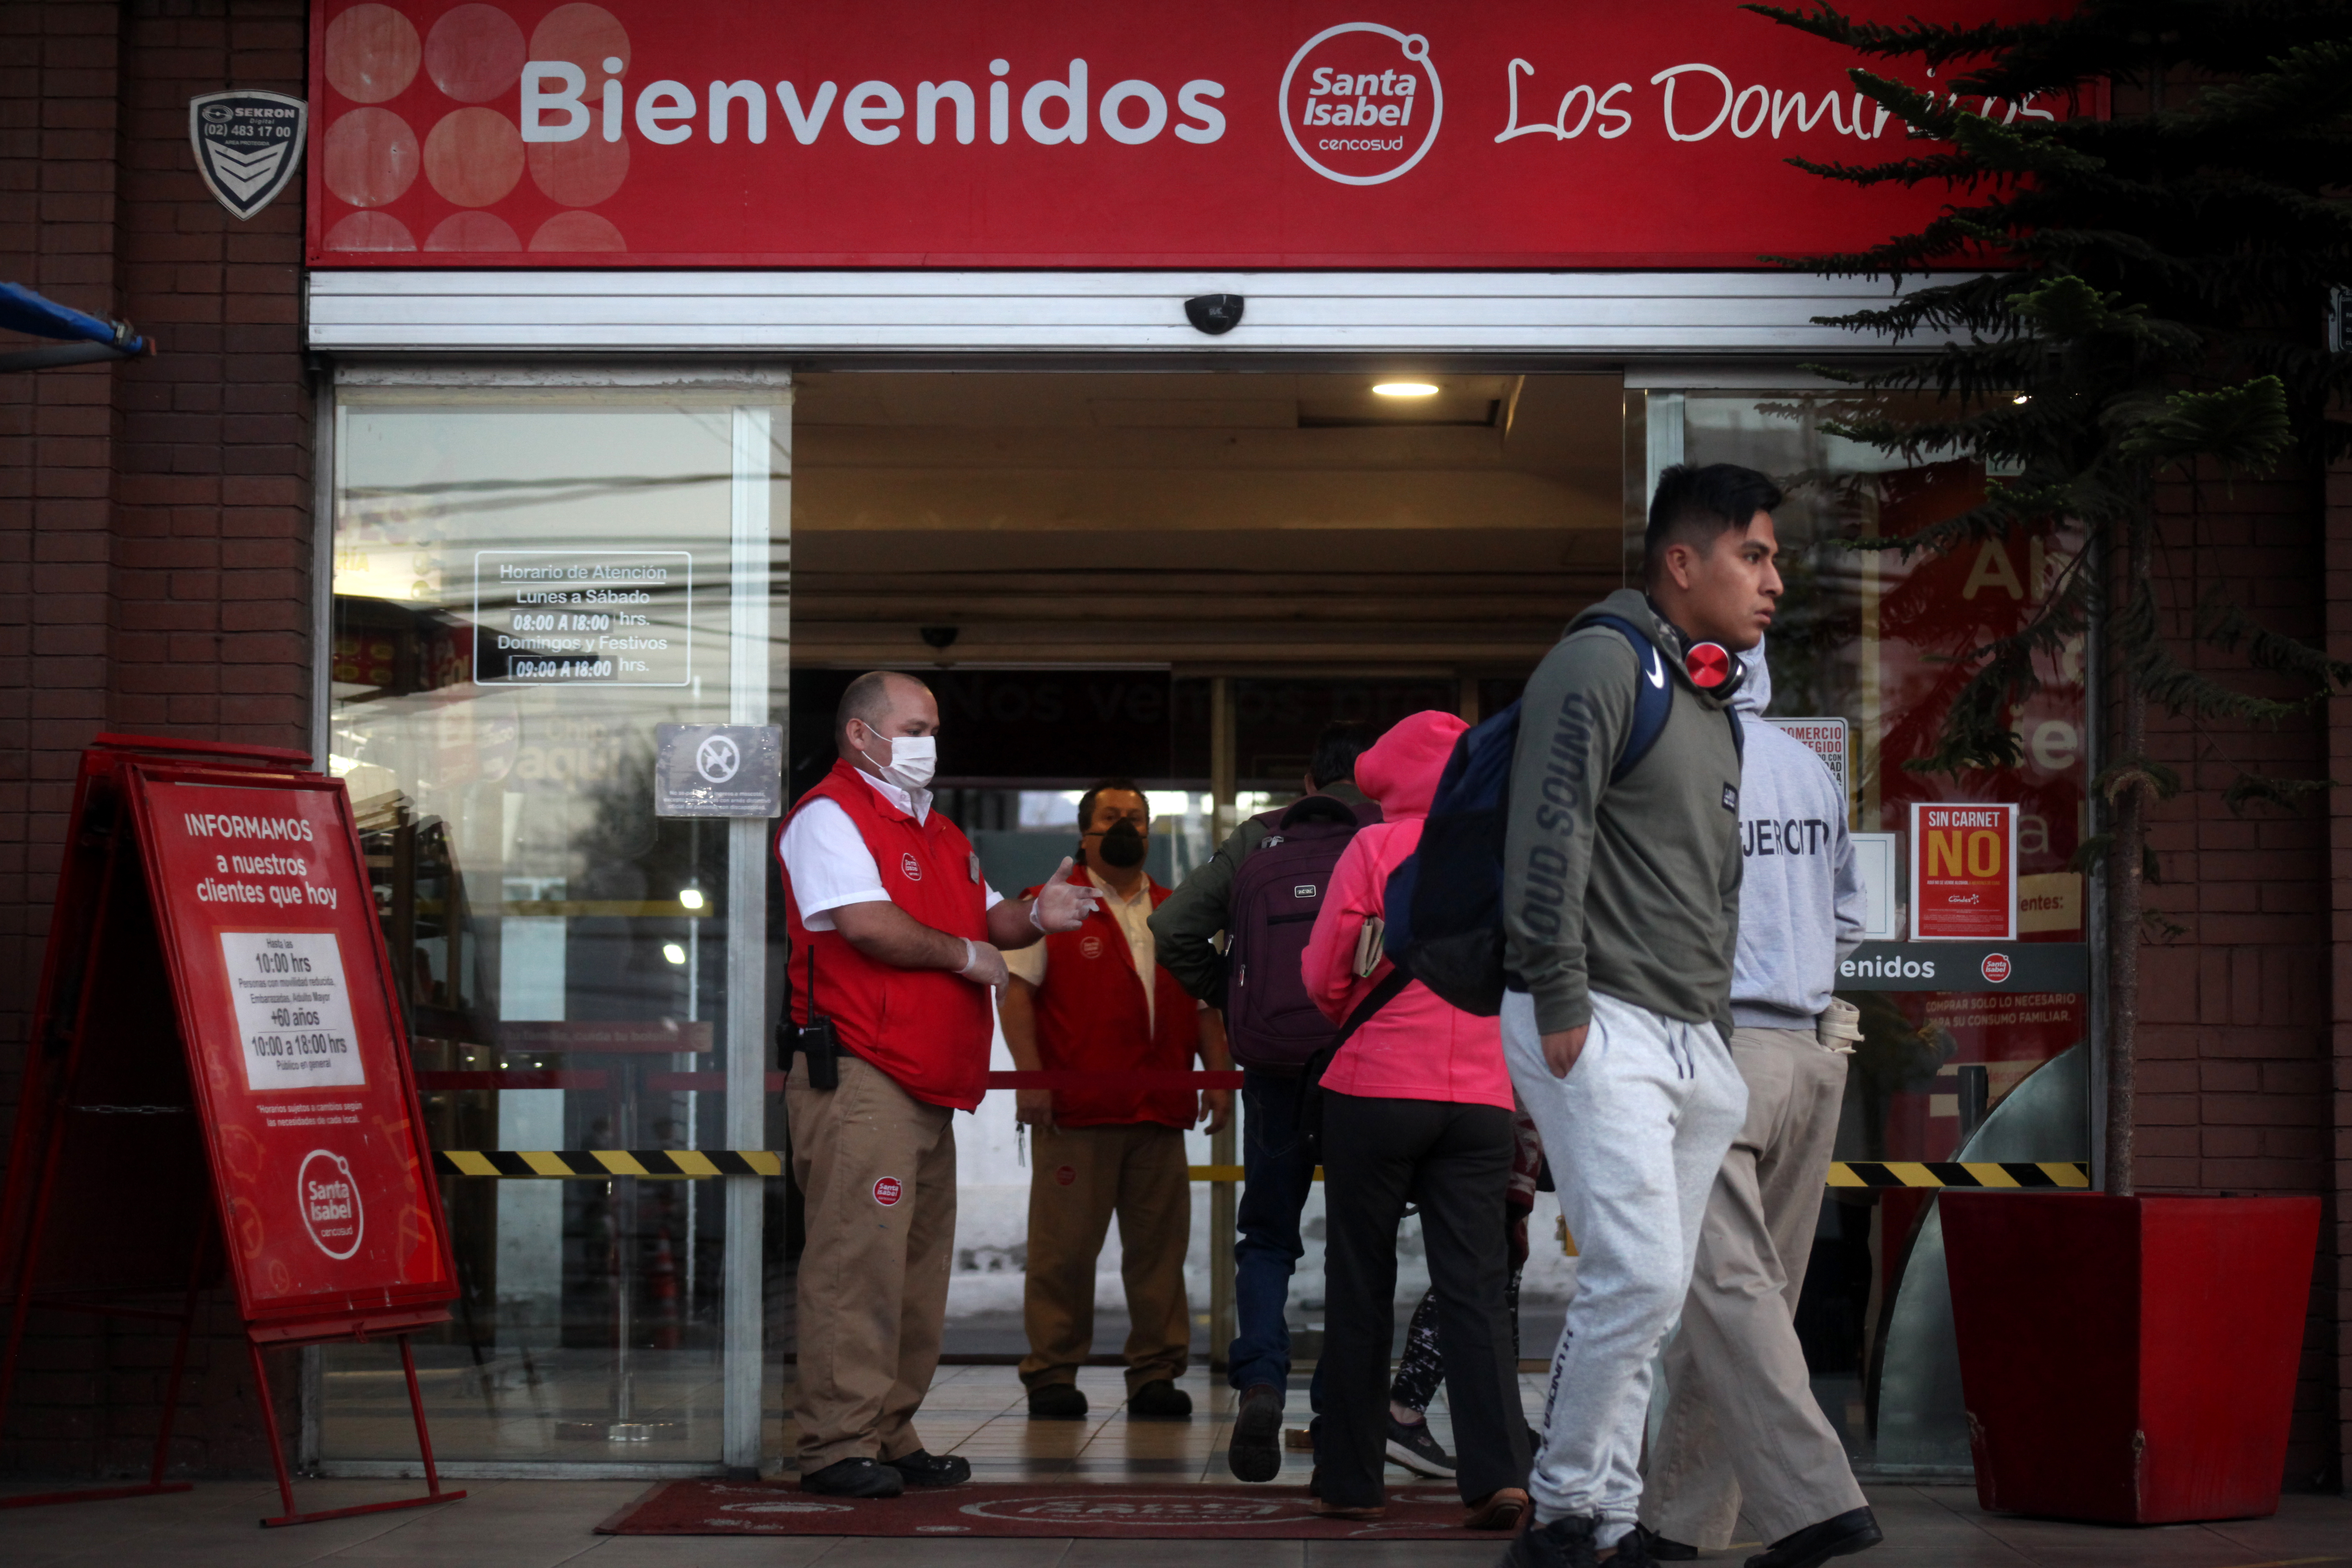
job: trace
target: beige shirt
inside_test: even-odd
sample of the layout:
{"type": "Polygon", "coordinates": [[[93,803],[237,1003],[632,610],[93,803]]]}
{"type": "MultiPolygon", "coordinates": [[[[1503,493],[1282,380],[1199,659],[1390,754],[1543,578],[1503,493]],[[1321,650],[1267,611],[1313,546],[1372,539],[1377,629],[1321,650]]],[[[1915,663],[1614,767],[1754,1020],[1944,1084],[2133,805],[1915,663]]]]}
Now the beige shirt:
{"type": "MultiPolygon", "coordinates": [[[[1150,876],[1141,877],[1132,896],[1123,898],[1088,868],[1082,868],[1085,877],[1103,893],[1103,902],[1125,935],[1144,994],[1148,1026],[1156,1027],[1155,1006],[1156,952],[1149,921],[1152,910],[1150,876]]],[[[1008,972],[1034,986],[1043,986],[1047,964],[1047,943],[1042,940],[1025,947],[1003,953],[1008,972]]]]}

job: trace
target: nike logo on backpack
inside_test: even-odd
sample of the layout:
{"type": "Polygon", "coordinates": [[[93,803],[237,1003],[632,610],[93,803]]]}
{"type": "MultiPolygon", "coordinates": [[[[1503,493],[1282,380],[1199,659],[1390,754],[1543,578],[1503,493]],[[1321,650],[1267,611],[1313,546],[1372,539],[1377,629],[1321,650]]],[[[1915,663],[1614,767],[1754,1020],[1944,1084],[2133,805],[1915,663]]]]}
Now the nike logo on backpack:
{"type": "Polygon", "coordinates": [[[1665,673],[1662,658],[1657,649],[1654,646],[1650,650],[1651,667],[1646,676],[1654,687],[1664,689],[1665,683],[1665,673]]]}

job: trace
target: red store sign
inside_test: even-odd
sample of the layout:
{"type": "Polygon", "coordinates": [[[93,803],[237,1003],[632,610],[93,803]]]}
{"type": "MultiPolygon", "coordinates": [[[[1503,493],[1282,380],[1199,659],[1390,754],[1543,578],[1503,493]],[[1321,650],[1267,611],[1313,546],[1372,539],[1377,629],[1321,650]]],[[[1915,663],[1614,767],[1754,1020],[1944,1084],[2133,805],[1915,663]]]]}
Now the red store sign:
{"type": "MultiPolygon", "coordinates": [[[[1418,0],[1360,12],[1319,5],[1207,0],[1182,12],[1043,0],[1027,5],[761,3],[316,1],[312,30],[309,256],[320,267],[489,266],[1755,268],[1763,255],[1859,247],[1937,212],[1940,192],[1858,191],[1789,167],[1789,157],[1864,163],[1909,155],[1906,128],[1853,91],[1846,51],[1718,0],[1652,0],[1639,6],[1418,0]]],[[[1985,102],[1970,106],[2004,120],[2100,110],[2102,104],[1985,102]]],[[[1990,0],[1989,16],[2046,13],[2052,0],[1990,0]]],[[[1904,5],[1862,4],[1859,14],[1900,22],[1904,5]]]]}

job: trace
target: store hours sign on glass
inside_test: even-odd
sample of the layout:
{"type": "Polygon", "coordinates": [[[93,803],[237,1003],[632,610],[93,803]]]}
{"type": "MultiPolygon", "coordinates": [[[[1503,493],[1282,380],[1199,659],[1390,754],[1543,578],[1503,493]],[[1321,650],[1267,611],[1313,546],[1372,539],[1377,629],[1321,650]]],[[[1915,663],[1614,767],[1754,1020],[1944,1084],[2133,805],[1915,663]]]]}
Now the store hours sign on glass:
{"type": "Polygon", "coordinates": [[[681,551],[482,551],[475,554],[474,681],[482,686],[685,686],[691,681],[690,639],[692,556],[681,551]]]}
{"type": "MultiPolygon", "coordinates": [[[[1181,9],[1065,0],[977,5],[956,0],[701,1],[318,0],[313,8],[308,252],[312,265],[334,267],[1712,267],[1758,268],[1761,255],[1861,248],[1936,216],[1944,198],[1935,187],[1857,189],[1790,168],[1791,157],[1857,164],[1932,153],[1846,77],[1864,58],[1722,0],[1656,0],[1611,6],[1538,0],[1390,0],[1362,10],[1204,0],[1181,9]]],[[[1925,15],[1970,24],[2061,12],[2060,0],[1931,0],[1925,15]]],[[[1968,106],[2009,123],[2104,110],[2097,101],[1990,100],[1968,106]]],[[[1854,0],[1860,19],[1900,25],[1919,0],[1854,0]]]]}

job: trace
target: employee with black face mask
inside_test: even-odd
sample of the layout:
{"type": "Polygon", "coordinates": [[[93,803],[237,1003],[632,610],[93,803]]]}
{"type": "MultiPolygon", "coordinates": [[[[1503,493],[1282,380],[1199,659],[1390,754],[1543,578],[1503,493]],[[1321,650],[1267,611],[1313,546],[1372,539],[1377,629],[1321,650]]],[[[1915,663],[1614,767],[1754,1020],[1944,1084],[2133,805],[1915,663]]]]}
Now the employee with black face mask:
{"type": "Polygon", "coordinates": [[[1104,896],[1080,926],[1004,957],[1011,978],[1001,1003],[1004,1036],[1017,1068],[1097,1075],[1096,1082],[1018,1090],[1018,1119],[1034,1131],[1024,1318],[1031,1350],[1020,1367],[1033,1419],[1082,1419],[1088,1405],[1075,1379],[1092,1350],[1095,1267],[1114,1213],[1120,1223],[1121,1270],[1131,1322],[1124,1354],[1130,1415],[1181,1419],[1191,1415],[1191,1396],[1175,1385],[1189,1363],[1192,1322],[1183,1279],[1192,1205],[1182,1131],[1205,1116],[1213,1132],[1230,1116],[1230,1093],[1132,1078],[1139,1069],[1228,1068],[1222,1023],[1156,963],[1149,915],[1171,893],[1145,872],[1150,811],[1134,782],[1113,777],[1087,791],[1078,806],[1085,879],[1104,896]]]}

